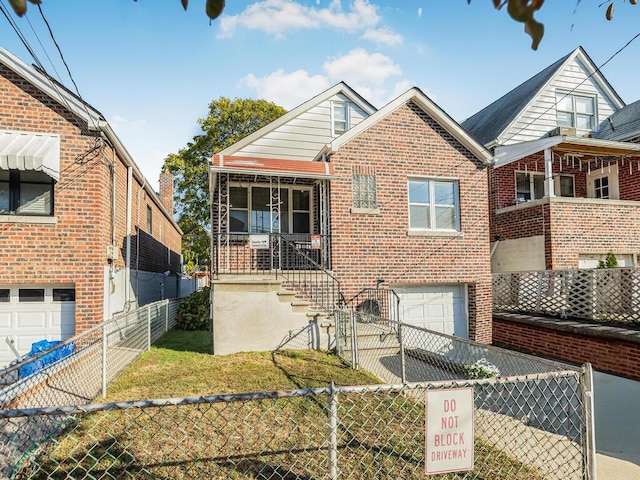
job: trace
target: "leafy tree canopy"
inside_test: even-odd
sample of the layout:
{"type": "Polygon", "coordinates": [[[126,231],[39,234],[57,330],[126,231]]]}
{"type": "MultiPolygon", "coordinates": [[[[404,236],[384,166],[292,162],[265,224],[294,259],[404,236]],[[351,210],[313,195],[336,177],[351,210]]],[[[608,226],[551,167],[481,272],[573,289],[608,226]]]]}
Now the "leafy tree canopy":
{"type": "Polygon", "coordinates": [[[209,207],[210,203],[209,192],[208,165],[212,155],[235,143],[286,113],[285,109],[273,103],[263,100],[241,99],[230,99],[223,96],[210,103],[207,117],[197,120],[204,133],[194,137],[193,141],[177,153],[168,155],[163,164],[163,170],[169,170],[174,176],[174,198],[177,211],[179,215],[178,223],[183,231],[183,252],[188,274],[194,271],[198,265],[203,266],[210,266],[209,207]]]}

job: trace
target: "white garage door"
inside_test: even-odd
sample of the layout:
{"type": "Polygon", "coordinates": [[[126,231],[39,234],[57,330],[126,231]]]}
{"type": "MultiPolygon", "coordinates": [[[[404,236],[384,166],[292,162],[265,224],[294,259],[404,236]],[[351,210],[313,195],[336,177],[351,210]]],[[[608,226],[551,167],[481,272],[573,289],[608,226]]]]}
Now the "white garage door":
{"type": "Polygon", "coordinates": [[[4,367],[16,358],[6,341],[7,337],[13,341],[13,345],[22,356],[31,350],[32,343],[42,340],[63,340],[74,335],[75,331],[75,291],[73,287],[65,286],[54,286],[30,285],[28,286],[0,286],[0,367],[4,367]]]}
{"type": "Polygon", "coordinates": [[[400,320],[404,322],[439,332],[463,338],[468,338],[468,327],[465,289],[464,285],[417,285],[398,288],[394,288],[400,299],[400,320]]]}

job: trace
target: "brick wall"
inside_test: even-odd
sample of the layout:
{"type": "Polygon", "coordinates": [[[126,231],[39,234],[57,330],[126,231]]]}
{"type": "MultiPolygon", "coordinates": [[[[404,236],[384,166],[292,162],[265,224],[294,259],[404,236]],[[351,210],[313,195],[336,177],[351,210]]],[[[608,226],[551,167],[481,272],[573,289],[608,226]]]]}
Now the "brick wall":
{"type": "Polygon", "coordinates": [[[331,228],[333,271],[340,281],[346,297],[350,298],[364,287],[373,287],[377,278],[383,278],[388,285],[462,283],[468,285],[470,338],[484,342],[491,341],[491,279],[490,275],[487,171],[480,161],[420,109],[410,104],[400,108],[344,145],[330,159],[340,179],[331,181],[331,228]],[[459,180],[462,236],[409,236],[408,231],[408,176],[439,177],[459,180]],[[366,166],[375,170],[377,182],[377,198],[380,214],[350,214],[352,199],[351,175],[354,166],[366,166]]]}
{"type": "MultiPolygon", "coordinates": [[[[104,269],[107,265],[106,246],[112,242],[111,219],[111,173],[109,165],[114,164],[116,179],[116,245],[123,245],[126,234],[126,167],[107,143],[100,140],[66,109],[11,71],[0,65],[0,129],[33,132],[56,133],[61,135],[60,181],[54,186],[54,224],[0,222],[0,279],[3,284],[34,284],[51,283],[76,285],[76,330],[81,331],[102,320],[104,300],[104,269]],[[102,145],[92,154],[84,155],[97,145],[102,145]]],[[[160,249],[158,244],[165,243],[172,249],[175,271],[179,269],[180,235],[151,201],[158,224],[158,233],[153,236],[159,242],[151,256],[166,259],[166,247],[160,249]]],[[[115,266],[124,267],[124,248],[115,266]]],[[[167,270],[165,263],[153,267],[160,272],[167,270]]],[[[142,227],[146,230],[146,208],[145,204],[142,227]]],[[[133,224],[134,234],[138,219],[134,218],[133,224]]]]}
{"type": "Polygon", "coordinates": [[[628,341],[620,338],[589,335],[537,325],[507,320],[498,315],[493,317],[493,341],[495,345],[506,346],[537,355],[549,357],[568,362],[580,364],[590,362],[594,368],[600,371],[633,379],[640,380],[640,343],[636,341],[628,341]]]}

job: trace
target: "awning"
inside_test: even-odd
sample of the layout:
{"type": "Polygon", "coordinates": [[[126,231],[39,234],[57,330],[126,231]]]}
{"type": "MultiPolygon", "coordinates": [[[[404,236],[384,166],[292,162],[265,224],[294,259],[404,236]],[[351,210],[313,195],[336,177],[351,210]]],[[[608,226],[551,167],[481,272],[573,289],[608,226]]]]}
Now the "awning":
{"type": "Polygon", "coordinates": [[[56,134],[47,134],[31,132],[21,132],[0,130],[0,169],[8,170],[12,169],[26,171],[40,171],[58,181],[60,173],[60,136],[56,134]]]}
{"type": "Polygon", "coordinates": [[[499,167],[505,165],[550,148],[556,153],[563,154],[581,156],[588,160],[598,156],[640,156],[640,144],[625,142],[612,141],[581,137],[561,136],[554,136],[531,141],[517,143],[512,145],[500,146],[495,149],[495,166],[499,167]]]}
{"type": "Polygon", "coordinates": [[[243,157],[227,155],[214,155],[212,159],[211,171],[217,172],[284,177],[302,178],[323,179],[333,179],[340,178],[335,174],[332,163],[320,161],[298,160],[267,158],[243,157]]]}

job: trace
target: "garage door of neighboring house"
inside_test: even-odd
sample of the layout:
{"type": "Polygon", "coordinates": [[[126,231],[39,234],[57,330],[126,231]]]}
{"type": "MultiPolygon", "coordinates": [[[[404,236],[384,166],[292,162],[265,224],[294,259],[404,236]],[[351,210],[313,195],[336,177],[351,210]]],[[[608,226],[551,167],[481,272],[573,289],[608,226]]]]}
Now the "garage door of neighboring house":
{"type": "Polygon", "coordinates": [[[42,340],[62,340],[73,336],[75,332],[75,291],[73,287],[65,286],[54,286],[30,285],[28,286],[0,286],[0,367],[4,367],[16,358],[6,340],[8,338],[13,341],[13,345],[22,356],[31,350],[32,343],[42,340]]]}
{"type": "Polygon", "coordinates": [[[468,323],[466,303],[466,289],[464,285],[418,285],[414,286],[398,287],[394,288],[400,299],[400,321],[439,332],[463,338],[468,338],[468,323]]]}

